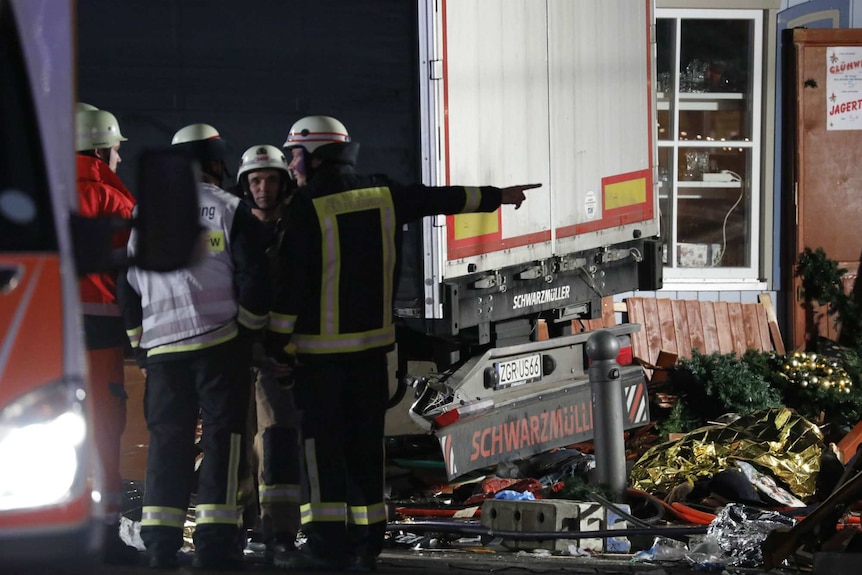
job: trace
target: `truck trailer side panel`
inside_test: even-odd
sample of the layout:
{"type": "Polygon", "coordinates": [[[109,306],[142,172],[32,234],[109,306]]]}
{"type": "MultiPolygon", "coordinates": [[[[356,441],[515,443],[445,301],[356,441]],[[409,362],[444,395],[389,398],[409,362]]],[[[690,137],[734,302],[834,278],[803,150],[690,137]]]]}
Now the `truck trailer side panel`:
{"type": "Polygon", "coordinates": [[[471,185],[505,185],[517,182],[543,182],[544,188],[532,192],[520,210],[507,206],[492,214],[447,217],[441,278],[449,278],[615,244],[658,234],[657,205],[653,182],[654,142],[653,102],[651,97],[652,53],[651,35],[652,11],[650,2],[615,1],[511,0],[489,4],[479,0],[441,1],[437,21],[442,28],[442,100],[439,121],[443,138],[440,182],[471,185]]]}
{"type": "MultiPolygon", "coordinates": [[[[507,0],[491,3],[478,0],[439,0],[427,6],[429,70],[424,134],[432,141],[425,149],[438,152],[425,166],[428,183],[502,186],[541,181],[543,188],[527,191],[527,201],[517,210],[507,205],[493,213],[430,218],[425,223],[423,240],[425,301],[423,311],[399,309],[398,374],[417,389],[409,414],[414,427],[438,437],[450,479],[481,468],[592,438],[592,413],[585,347],[591,334],[571,335],[572,320],[599,317],[602,298],[623,292],[661,288],[661,250],[655,182],[655,104],[651,94],[654,71],[653,4],[650,0],[507,0]],[[540,342],[538,323],[545,322],[552,339],[540,342]]],[[[639,427],[649,421],[643,370],[626,364],[619,370],[625,428],[639,427]]],[[[637,326],[627,324],[612,331],[624,350],[637,326]]]]}

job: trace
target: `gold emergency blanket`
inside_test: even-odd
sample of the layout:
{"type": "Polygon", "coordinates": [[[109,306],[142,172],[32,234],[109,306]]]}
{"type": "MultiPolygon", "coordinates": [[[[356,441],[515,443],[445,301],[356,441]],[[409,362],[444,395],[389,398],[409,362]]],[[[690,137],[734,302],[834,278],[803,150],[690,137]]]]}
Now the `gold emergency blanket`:
{"type": "Polygon", "coordinates": [[[630,475],[632,487],[657,495],[665,495],[675,486],[688,480],[695,481],[709,478],[721,471],[731,468],[734,459],[746,461],[771,471],[774,476],[784,482],[790,491],[802,500],[814,494],[823,443],[822,433],[817,426],[789,409],[782,408],[760,411],[740,418],[732,423],[703,427],[688,433],[682,439],[651,447],[635,464],[630,475]]]}

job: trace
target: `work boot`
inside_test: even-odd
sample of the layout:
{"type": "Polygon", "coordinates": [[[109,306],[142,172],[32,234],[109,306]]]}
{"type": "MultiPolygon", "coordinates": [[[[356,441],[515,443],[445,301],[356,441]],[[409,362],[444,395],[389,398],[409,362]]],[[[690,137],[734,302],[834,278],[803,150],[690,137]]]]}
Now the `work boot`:
{"type": "Polygon", "coordinates": [[[270,539],[265,542],[265,559],[267,563],[272,563],[276,555],[289,553],[297,551],[296,542],[295,544],[296,536],[276,536],[270,539]]]}
{"type": "Polygon", "coordinates": [[[136,548],[128,545],[120,538],[119,531],[119,525],[107,525],[105,529],[104,548],[104,562],[108,564],[117,565],[132,565],[137,564],[140,558],[140,554],[136,548]]]}
{"type": "Polygon", "coordinates": [[[323,572],[340,571],[346,569],[346,561],[333,558],[326,558],[314,555],[305,549],[277,553],[272,560],[275,566],[288,571],[299,572],[323,572]]]}
{"type": "Polygon", "coordinates": [[[209,571],[238,571],[244,569],[244,562],[242,558],[234,555],[225,554],[195,553],[192,563],[192,568],[209,571]]]}
{"type": "Polygon", "coordinates": [[[157,552],[147,552],[147,566],[154,569],[173,569],[179,567],[179,561],[176,552],[171,553],[157,552]]]}
{"type": "Polygon", "coordinates": [[[346,572],[364,573],[375,572],[377,568],[377,558],[370,555],[361,555],[349,557],[345,569],[346,572]]]}

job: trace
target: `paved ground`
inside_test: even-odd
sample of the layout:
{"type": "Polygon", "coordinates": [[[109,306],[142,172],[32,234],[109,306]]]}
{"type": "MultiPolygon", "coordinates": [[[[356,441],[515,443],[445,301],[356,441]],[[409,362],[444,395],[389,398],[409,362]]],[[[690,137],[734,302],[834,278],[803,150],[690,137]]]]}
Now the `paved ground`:
{"type": "MultiPolygon", "coordinates": [[[[483,545],[478,538],[467,537],[453,541],[438,543],[442,548],[434,549],[436,540],[433,535],[418,543],[423,549],[419,551],[398,543],[401,539],[393,537],[379,559],[377,574],[440,575],[490,573],[519,574],[569,573],[578,574],[664,575],[702,573],[706,570],[743,575],[790,575],[798,570],[779,570],[767,571],[755,568],[708,569],[704,566],[695,566],[686,560],[655,562],[636,561],[633,554],[606,554],[583,556],[552,555],[546,551],[512,551],[492,541],[483,545]]],[[[94,575],[139,575],[159,573],[175,573],[183,575],[214,575],[215,571],[200,571],[190,568],[191,556],[184,557],[184,566],[169,571],[155,571],[143,566],[127,567],[102,566],[87,573],[94,575]]],[[[282,574],[286,572],[263,562],[261,550],[257,553],[247,552],[244,570],[219,573],[282,574]]],[[[829,569],[828,575],[841,574],[842,570],[829,569]]]]}
{"type": "MultiPolygon", "coordinates": [[[[536,556],[528,553],[459,551],[434,551],[388,550],[381,556],[377,573],[411,575],[415,574],[430,575],[474,574],[479,573],[531,574],[554,573],[646,575],[673,575],[703,572],[690,567],[686,562],[647,563],[631,561],[630,556],[611,557],[607,556],[591,557],[536,556]]],[[[144,567],[105,567],[93,571],[93,575],[137,575],[152,574],[157,572],[144,567]]],[[[282,570],[249,560],[244,571],[218,572],[237,574],[243,573],[270,574],[284,574],[282,570]]],[[[194,570],[189,567],[181,567],[172,571],[159,571],[159,573],[170,573],[208,575],[215,573],[194,570]]],[[[734,569],[729,572],[756,575],[763,575],[766,571],[754,569],[734,569]]]]}

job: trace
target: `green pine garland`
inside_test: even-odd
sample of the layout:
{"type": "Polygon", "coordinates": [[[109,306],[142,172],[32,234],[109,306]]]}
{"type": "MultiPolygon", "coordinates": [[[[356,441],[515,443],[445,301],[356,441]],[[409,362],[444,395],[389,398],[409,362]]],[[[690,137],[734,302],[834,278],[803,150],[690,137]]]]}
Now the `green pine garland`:
{"type": "Polygon", "coordinates": [[[701,426],[725,413],[733,412],[745,415],[753,411],[782,405],[793,409],[806,418],[828,424],[824,434],[837,440],[862,419],[862,311],[858,295],[845,293],[842,277],[847,271],[828,258],[822,248],[806,249],[799,255],[795,273],[801,278],[806,304],[815,302],[826,307],[826,312],[842,332],[837,346],[826,340],[815,342],[816,352],[792,352],[784,356],[750,350],[740,357],[735,354],[701,354],[695,349],[690,360],[683,359],[669,373],[669,385],[679,400],[657,428],[665,438],[670,432],[687,432],[701,426]]]}
{"type": "Polygon", "coordinates": [[[670,370],[669,381],[671,388],[680,400],[658,430],[663,434],[690,431],[718,418],[725,413],[737,413],[743,416],[757,411],[781,406],[781,397],[777,390],[773,389],[763,374],[752,369],[748,362],[742,361],[734,354],[704,354],[695,348],[690,359],[682,359],[670,370]]]}
{"type": "Polygon", "coordinates": [[[808,247],[799,255],[795,273],[801,278],[805,301],[809,306],[813,302],[827,306],[827,314],[833,318],[835,325],[842,330],[838,343],[856,350],[862,350],[862,311],[856,298],[845,293],[842,277],[848,270],[844,268],[839,268],[837,262],[829,259],[821,247],[813,251],[808,247]]]}
{"type": "Polygon", "coordinates": [[[840,357],[834,358],[816,354],[791,353],[786,355],[749,350],[741,358],[734,354],[702,354],[694,349],[691,360],[681,360],[669,373],[669,385],[679,400],[658,426],[658,430],[665,439],[669,433],[684,433],[705,425],[725,413],[749,414],[754,411],[782,406],[788,407],[810,420],[819,421],[822,417],[830,425],[824,430],[827,438],[839,439],[862,418],[862,358],[852,350],[844,349],[840,357]]]}
{"type": "Polygon", "coordinates": [[[704,355],[694,349],[691,359],[682,359],[669,373],[669,384],[678,401],[658,426],[658,431],[666,438],[668,433],[684,433],[700,427],[726,413],[748,414],[754,411],[781,406],[789,407],[807,419],[827,424],[824,433],[828,439],[838,440],[862,419],[862,310],[858,295],[845,294],[842,277],[847,271],[828,258],[822,248],[806,248],[799,256],[795,272],[801,278],[807,305],[815,302],[826,307],[826,312],[841,330],[839,345],[824,345],[828,340],[817,342],[817,352],[792,352],[786,355],[749,350],[741,357],[731,353],[704,355]]]}

